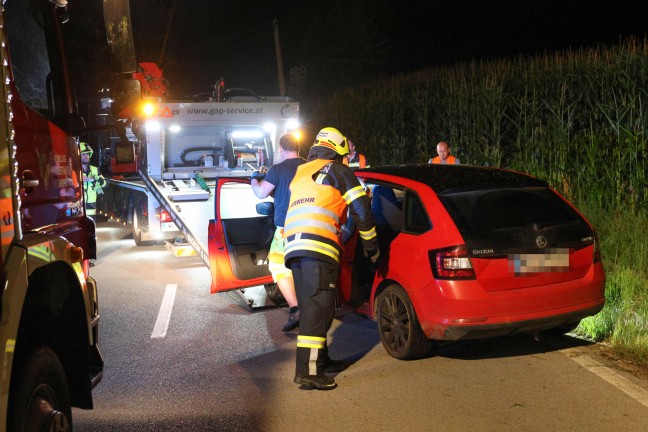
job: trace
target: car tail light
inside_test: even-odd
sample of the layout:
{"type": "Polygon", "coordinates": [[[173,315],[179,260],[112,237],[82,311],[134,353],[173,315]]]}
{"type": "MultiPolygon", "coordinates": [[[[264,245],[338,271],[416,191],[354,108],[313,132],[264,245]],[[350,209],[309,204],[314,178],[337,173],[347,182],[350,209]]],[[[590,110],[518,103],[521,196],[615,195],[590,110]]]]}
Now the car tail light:
{"type": "Polygon", "coordinates": [[[597,234],[594,231],[594,247],[593,262],[595,263],[600,262],[602,258],[600,248],[600,242],[597,234]]]}
{"type": "Polygon", "coordinates": [[[161,223],[168,222],[172,222],[172,219],[168,212],[164,209],[160,207],[156,209],[156,217],[161,223]]]}
{"type": "Polygon", "coordinates": [[[465,245],[429,251],[430,264],[432,268],[435,279],[463,280],[464,279],[475,279],[475,274],[469,257],[465,245]]]}

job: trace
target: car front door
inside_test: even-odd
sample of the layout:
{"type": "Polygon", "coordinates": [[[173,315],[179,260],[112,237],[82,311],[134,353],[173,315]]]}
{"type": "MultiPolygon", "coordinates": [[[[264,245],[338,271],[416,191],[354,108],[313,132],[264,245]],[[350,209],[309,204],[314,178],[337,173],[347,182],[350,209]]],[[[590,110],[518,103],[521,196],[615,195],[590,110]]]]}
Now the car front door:
{"type": "Polygon", "coordinates": [[[220,292],[272,283],[272,278],[268,268],[268,252],[272,241],[275,228],[272,215],[262,215],[257,212],[257,204],[263,201],[271,201],[271,197],[261,201],[254,195],[248,178],[229,177],[217,179],[215,185],[215,218],[209,221],[208,249],[212,279],[211,288],[212,293],[220,292]]]}

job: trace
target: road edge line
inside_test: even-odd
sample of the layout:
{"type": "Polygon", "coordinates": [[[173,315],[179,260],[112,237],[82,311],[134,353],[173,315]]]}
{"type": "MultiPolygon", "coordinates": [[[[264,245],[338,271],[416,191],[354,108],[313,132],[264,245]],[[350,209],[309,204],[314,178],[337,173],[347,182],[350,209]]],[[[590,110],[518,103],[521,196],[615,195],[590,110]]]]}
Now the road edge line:
{"type": "Polygon", "coordinates": [[[644,406],[648,408],[648,391],[620,374],[613,369],[599,362],[576,348],[570,348],[559,351],[561,352],[587,370],[603,379],[625,393],[644,406]]]}

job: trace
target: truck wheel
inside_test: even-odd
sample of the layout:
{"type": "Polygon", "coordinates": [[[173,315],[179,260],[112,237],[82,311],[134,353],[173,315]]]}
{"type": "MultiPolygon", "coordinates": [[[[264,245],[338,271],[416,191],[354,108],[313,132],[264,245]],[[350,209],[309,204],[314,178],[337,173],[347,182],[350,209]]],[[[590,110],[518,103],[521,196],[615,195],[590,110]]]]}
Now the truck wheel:
{"type": "Polygon", "coordinates": [[[395,358],[403,360],[420,358],[429,353],[433,344],[426,336],[422,330],[413,306],[405,290],[398,285],[393,284],[387,287],[378,297],[377,318],[378,330],[382,343],[388,354],[395,358]]]}
{"type": "Polygon", "coordinates": [[[132,218],[132,233],[136,246],[140,247],[143,246],[150,246],[154,244],[154,241],[142,241],[142,235],[138,218],[137,212],[134,210],[132,218]]]}
{"type": "Polygon", "coordinates": [[[72,430],[72,419],[70,398],[64,371],[58,358],[54,351],[47,347],[40,347],[31,352],[28,356],[16,381],[12,379],[8,425],[8,430],[15,431],[49,431],[64,432],[72,430]]]}
{"type": "Polygon", "coordinates": [[[274,284],[268,284],[264,285],[265,290],[268,297],[269,298],[277,305],[285,303],[285,300],[281,292],[276,283],[272,283],[274,284]]]}

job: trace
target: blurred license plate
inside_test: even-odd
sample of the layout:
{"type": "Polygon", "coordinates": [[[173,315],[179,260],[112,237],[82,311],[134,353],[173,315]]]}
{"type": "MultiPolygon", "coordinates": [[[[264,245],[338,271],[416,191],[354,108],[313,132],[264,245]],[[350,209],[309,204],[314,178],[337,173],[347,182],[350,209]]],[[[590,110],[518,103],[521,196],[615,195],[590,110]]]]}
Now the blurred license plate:
{"type": "Polygon", "coordinates": [[[517,275],[544,272],[565,272],[569,271],[570,261],[569,249],[563,248],[549,249],[547,252],[539,254],[517,254],[509,255],[508,261],[510,270],[517,275]]]}
{"type": "Polygon", "coordinates": [[[175,224],[176,223],[170,222],[162,222],[161,225],[161,230],[164,232],[175,231],[179,230],[178,229],[175,224]]]}

